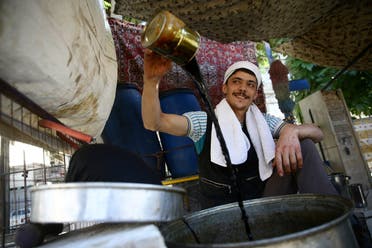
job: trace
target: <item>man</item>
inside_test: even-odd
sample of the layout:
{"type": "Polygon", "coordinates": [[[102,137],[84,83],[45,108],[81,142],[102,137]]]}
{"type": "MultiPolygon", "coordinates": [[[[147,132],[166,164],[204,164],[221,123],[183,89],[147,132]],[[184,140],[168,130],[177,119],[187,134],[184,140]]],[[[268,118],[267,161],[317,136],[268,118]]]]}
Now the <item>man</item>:
{"type": "MultiPolygon", "coordinates": [[[[288,124],[277,118],[269,115],[263,115],[253,102],[257,96],[257,90],[261,83],[261,75],[257,66],[247,61],[240,61],[230,66],[226,71],[222,88],[225,97],[216,107],[215,112],[225,140],[233,166],[237,168],[237,179],[240,183],[243,200],[261,197],[297,193],[337,194],[322,167],[322,162],[313,143],[322,140],[323,134],[318,127],[308,124],[300,125],[288,124]],[[278,139],[275,145],[273,137],[278,139]]],[[[142,99],[142,115],[145,128],[180,136],[189,136],[194,142],[199,158],[199,165],[200,187],[202,197],[201,202],[202,207],[205,208],[236,201],[236,189],[231,179],[231,174],[227,166],[217,138],[215,128],[207,114],[202,111],[185,113],[181,115],[168,114],[161,111],[158,95],[159,84],[161,79],[170,69],[172,65],[171,61],[154,53],[149,50],[145,50],[144,67],[144,83],[142,99]]]]}

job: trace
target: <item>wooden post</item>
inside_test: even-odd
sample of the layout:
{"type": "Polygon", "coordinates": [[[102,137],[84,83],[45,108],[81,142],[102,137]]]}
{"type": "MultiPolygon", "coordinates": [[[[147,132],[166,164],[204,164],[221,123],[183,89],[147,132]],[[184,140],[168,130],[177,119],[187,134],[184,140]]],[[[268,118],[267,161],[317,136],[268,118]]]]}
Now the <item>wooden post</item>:
{"type": "Polygon", "coordinates": [[[361,151],[357,135],[354,130],[350,114],[341,90],[341,89],[329,91],[318,91],[306,97],[299,102],[300,108],[305,122],[311,123],[310,112],[316,124],[320,126],[324,134],[324,138],[322,142],[325,158],[329,163],[334,172],[341,172],[351,177],[350,184],[357,183],[361,183],[365,189],[370,189],[372,180],[369,169],[361,151]]]}

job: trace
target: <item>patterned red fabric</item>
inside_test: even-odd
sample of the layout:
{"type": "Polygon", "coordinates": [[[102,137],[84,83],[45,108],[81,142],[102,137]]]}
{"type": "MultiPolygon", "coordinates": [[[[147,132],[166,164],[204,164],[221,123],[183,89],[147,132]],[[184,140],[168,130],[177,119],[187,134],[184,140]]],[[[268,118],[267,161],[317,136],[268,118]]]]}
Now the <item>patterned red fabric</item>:
{"type": "MultiPolygon", "coordinates": [[[[242,60],[247,60],[256,63],[255,48],[255,43],[248,41],[240,41],[224,44],[201,37],[201,43],[196,58],[205,83],[208,89],[208,93],[214,107],[223,97],[221,87],[225,70],[234,62],[242,60]]],[[[109,22],[111,29],[116,49],[118,64],[118,83],[132,83],[137,84],[140,89],[142,89],[143,83],[143,50],[140,37],[143,26],[137,25],[111,18],[109,18],[109,22]]],[[[197,90],[192,81],[183,69],[174,63],[172,70],[164,77],[160,85],[160,91],[163,91],[175,88],[192,88],[197,96],[199,96],[197,90]]],[[[262,89],[261,87],[259,96],[256,101],[261,110],[266,112],[262,89]]]]}

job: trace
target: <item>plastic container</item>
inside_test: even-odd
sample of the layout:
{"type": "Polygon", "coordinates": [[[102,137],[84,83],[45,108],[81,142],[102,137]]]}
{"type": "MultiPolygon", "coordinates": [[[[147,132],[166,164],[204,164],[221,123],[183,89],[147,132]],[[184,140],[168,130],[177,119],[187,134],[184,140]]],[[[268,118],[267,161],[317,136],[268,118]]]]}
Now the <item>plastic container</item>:
{"type": "Polygon", "coordinates": [[[165,174],[165,167],[164,162],[161,161],[160,157],[162,150],[156,133],[148,130],[144,128],[141,112],[141,94],[136,85],[130,84],[118,84],[114,104],[109,117],[102,134],[102,138],[104,143],[118,146],[125,149],[136,153],[141,156],[148,166],[160,172],[163,177],[165,174]]]}
{"type": "MultiPolygon", "coordinates": [[[[164,133],[160,133],[160,137],[164,152],[165,161],[170,172],[173,178],[183,177],[198,174],[198,159],[193,142],[190,138],[171,135],[164,133]]],[[[160,102],[163,112],[167,113],[180,114],[191,111],[201,111],[200,105],[192,90],[183,88],[181,89],[174,89],[160,93],[160,102]]]]}

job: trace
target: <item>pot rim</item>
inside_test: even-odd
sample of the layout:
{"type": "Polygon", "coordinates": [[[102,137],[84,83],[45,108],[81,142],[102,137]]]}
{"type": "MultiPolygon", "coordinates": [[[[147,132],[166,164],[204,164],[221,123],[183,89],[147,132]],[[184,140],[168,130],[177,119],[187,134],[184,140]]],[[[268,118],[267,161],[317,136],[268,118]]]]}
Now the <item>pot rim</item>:
{"type": "MultiPolygon", "coordinates": [[[[250,200],[244,201],[243,203],[245,207],[258,204],[274,202],[297,198],[302,197],[300,198],[312,199],[326,198],[339,201],[344,208],[342,215],[330,221],[323,224],[300,231],[276,237],[257,240],[252,241],[228,243],[198,244],[185,244],[181,247],[196,247],[200,248],[207,247],[219,247],[223,248],[246,247],[251,247],[260,246],[278,243],[286,242],[304,237],[318,233],[323,232],[336,226],[350,216],[353,208],[353,204],[350,200],[343,197],[333,195],[329,195],[311,194],[307,193],[305,194],[297,194],[278,196],[261,198],[250,200]]],[[[202,210],[198,212],[185,215],[184,218],[187,221],[191,217],[195,218],[195,217],[204,215],[212,210],[220,209],[221,210],[227,209],[233,207],[238,207],[238,202],[233,202],[235,203],[231,203],[207,209],[202,210]]],[[[179,245],[179,243],[166,241],[167,244],[174,245],[179,245]]]]}

